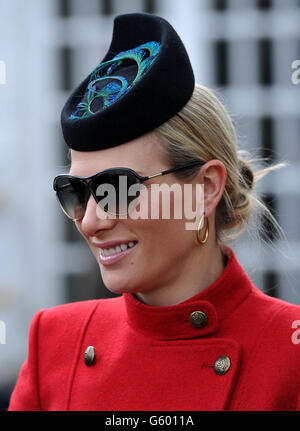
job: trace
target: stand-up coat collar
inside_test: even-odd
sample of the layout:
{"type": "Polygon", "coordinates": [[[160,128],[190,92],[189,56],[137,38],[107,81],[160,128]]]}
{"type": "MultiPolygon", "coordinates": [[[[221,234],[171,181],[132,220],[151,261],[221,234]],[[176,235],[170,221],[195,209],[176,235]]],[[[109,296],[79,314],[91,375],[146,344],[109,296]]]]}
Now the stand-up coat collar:
{"type": "Polygon", "coordinates": [[[176,305],[159,307],[147,305],[140,301],[130,293],[123,293],[129,325],[134,329],[147,335],[160,339],[175,339],[198,338],[216,332],[220,322],[228,316],[245,298],[250,293],[252,284],[247,274],[236,258],[235,254],[231,248],[225,247],[228,260],[224,270],[217,280],[205,289],[187,300],[176,305]],[[201,327],[195,325],[191,315],[196,311],[200,311],[196,317],[202,318],[201,327]]]}

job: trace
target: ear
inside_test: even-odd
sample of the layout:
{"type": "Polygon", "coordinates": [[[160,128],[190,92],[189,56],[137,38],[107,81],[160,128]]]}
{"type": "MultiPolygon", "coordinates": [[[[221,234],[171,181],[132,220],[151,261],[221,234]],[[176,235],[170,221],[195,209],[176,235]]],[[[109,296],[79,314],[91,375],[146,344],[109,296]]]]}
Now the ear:
{"type": "Polygon", "coordinates": [[[204,184],[204,204],[205,214],[208,218],[215,210],[218,204],[222,197],[225,187],[227,175],[225,166],[220,160],[214,159],[206,163],[201,169],[199,173],[201,184],[204,184]]]}

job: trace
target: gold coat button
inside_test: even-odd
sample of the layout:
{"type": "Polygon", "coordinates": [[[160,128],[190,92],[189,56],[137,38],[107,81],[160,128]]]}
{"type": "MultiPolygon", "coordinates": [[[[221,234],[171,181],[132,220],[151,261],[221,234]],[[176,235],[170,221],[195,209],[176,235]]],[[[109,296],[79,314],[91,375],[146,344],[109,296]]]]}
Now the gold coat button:
{"type": "Polygon", "coordinates": [[[88,346],[86,350],[85,349],[84,357],[84,361],[87,366],[91,366],[93,363],[95,359],[95,351],[93,346],[88,346]]]}
{"type": "Polygon", "coordinates": [[[197,328],[202,328],[206,326],[207,322],[207,317],[205,313],[201,311],[195,311],[190,314],[190,321],[191,325],[197,328]]]}
{"type": "Polygon", "coordinates": [[[231,363],[229,357],[225,356],[220,356],[215,362],[214,366],[214,370],[216,374],[220,375],[224,375],[229,370],[231,363]]]}

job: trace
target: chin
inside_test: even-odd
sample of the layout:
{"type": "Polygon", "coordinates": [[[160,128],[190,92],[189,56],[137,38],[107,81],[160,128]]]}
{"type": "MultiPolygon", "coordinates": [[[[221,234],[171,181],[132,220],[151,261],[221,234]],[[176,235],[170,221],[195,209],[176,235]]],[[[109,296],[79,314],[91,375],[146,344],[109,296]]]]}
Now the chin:
{"type": "Polygon", "coordinates": [[[135,291],[129,288],[128,289],[117,287],[119,288],[115,288],[108,285],[104,283],[107,289],[108,290],[112,293],[116,295],[121,295],[125,293],[135,293],[135,291]]]}
{"type": "Polygon", "coordinates": [[[110,276],[106,277],[103,273],[102,276],[103,282],[108,290],[115,294],[119,294],[120,295],[124,293],[130,292],[132,293],[135,291],[134,286],[135,288],[135,283],[128,281],[124,280],[124,278],[116,277],[112,277],[110,276]]]}

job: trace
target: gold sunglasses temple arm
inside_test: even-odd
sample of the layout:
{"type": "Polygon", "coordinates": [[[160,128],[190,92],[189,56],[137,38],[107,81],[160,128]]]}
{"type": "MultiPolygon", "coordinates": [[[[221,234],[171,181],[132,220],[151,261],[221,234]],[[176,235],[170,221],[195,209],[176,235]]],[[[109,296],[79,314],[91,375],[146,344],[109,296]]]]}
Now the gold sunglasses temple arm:
{"type": "Polygon", "coordinates": [[[151,175],[146,178],[149,179],[150,179],[155,177],[163,175],[161,174],[163,173],[159,173],[157,174],[151,175]]]}
{"type": "Polygon", "coordinates": [[[168,174],[168,173],[172,173],[177,171],[180,170],[198,165],[202,165],[206,163],[198,160],[197,162],[191,163],[183,166],[177,167],[152,175],[145,177],[142,178],[142,182],[152,178],[168,174]]]}

